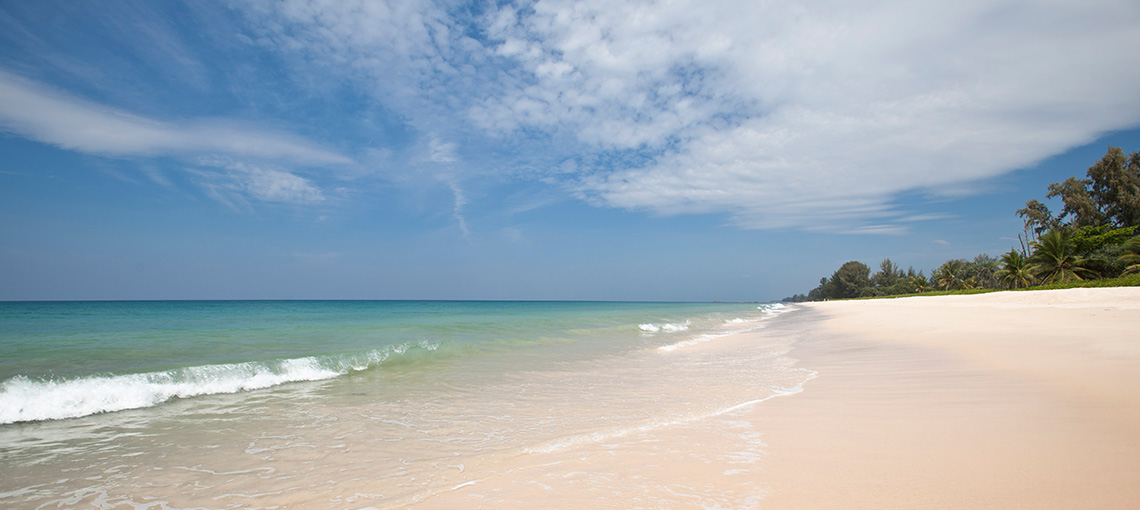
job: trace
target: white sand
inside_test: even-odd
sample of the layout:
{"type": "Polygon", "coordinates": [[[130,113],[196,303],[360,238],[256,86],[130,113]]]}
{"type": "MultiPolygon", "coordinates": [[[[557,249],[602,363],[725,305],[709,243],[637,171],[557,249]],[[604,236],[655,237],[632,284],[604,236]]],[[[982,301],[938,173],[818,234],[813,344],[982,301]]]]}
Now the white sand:
{"type": "Polygon", "coordinates": [[[1140,288],[1110,288],[820,303],[805,306],[830,317],[823,325],[829,331],[804,342],[791,354],[820,375],[801,394],[760,407],[751,416],[769,444],[764,481],[771,487],[763,508],[1140,508],[1140,288]]]}
{"type": "MultiPolygon", "coordinates": [[[[798,366],[819,372],[800,393],[775,398],[723,414],[649,429],[556,451],[490,459],[468,468],[469,481],[419,503],[418,508],[774,508],[779,509],[1008,508],[1140,508],[1140,288],[1011,293],[811,304],[765,329],[694,346],[693,360],[727,360],[779,337],[793,343],[798,366]]],[[[725,390],[723,361],[696,364],[700,377],[667,382],[677,398],[714,398],[725,390]]],[[[591,402],[567,402],[588,411],[591,402]]]]}

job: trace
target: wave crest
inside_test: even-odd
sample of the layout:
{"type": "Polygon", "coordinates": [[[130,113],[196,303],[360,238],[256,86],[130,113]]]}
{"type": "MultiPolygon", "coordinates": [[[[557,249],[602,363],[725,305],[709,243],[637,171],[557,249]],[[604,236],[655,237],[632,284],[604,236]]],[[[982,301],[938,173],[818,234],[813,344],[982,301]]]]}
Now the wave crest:
{"type": "Polygon", "coordinates": [[[691,320],[687,320],[681,323],[663,323],[661,324],[645,323],[638,326],[641,331],[648,333],[657,333],[661,332],[670,333],[688,330],[691,325],[691,320]]]}
{"type": "Polygon", "coordinates": [[[432,351],[439,349],[440,343],[419,342],[393,345],[354,355],[310,357],[259,362],[250,362],[196,366],[165,371],[135,374],[86,376],[77,378],[37,380],[24,376],[17,376],[0,383],[0,424],[72,418],[95,414],[154,406],[173,399],[262,389],[292,382],[325,380],[380,364],[391,357],[405,355],[410,349],[432,351]]]}

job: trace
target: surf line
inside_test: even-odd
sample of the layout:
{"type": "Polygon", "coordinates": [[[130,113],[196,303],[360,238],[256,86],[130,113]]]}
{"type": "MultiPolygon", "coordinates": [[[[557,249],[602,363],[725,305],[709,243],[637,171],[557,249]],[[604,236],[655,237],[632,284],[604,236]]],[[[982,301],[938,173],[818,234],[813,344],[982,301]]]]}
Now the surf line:
{"type": "Polygon", "coordinates": [[[691,423],[719,416],[751,406],[778,397],[796,394],[803,391],[803,384],[815,378],[818,373],[814,371],[810,371],[806,378],[799,384],[793,387],[776,390],[773,394],[760,398],[744,402],[708,413],[696,415],[674,420],[653,422],[637,426],[605,432],[598,432],[572,436],[536,447],[525,448],[523,452],[529,454],[540,453],[549,453],[565,450],[576,446],[624,437],[636,433],[646,432],[673,426],[691,423]]]}

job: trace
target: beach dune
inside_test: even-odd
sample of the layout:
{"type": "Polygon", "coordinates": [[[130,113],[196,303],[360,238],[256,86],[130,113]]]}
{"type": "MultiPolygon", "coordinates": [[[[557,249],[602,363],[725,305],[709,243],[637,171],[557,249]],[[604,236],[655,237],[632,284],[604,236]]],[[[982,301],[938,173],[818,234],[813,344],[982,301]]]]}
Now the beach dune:
{"type": "Polygon", "coordinates": [[[819,375],[799,395],[766,403],[750,413],[769,446],[763,474],[769,489],[764,508],[1140,508],[1140,287],[1019,292],[806,304],[807,313],[820,314],[819,333],[807,335],[790,354],[819,375]]]}

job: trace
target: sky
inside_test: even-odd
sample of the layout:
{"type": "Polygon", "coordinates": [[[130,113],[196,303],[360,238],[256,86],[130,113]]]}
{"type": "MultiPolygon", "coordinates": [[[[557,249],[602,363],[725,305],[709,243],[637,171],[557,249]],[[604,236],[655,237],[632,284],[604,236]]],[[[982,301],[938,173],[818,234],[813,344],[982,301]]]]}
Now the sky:
{"type": "Polygon", "coordinates": [[[876,267],[883,258],[927,272],[945,260],[1009,251],[1023,225],[1014,212],[1030,199],[1043,199],[1049,183],[1084,173],[1111,145],[1140,151],[1140,70],[1132,56],[1140,44],[1140,4],[1133,0],[916,2],[910,1],[419,1],[60,1],[0,2],[0,299],[366,299],[771,300],[810,290],[848,259],[876,267]]]}

